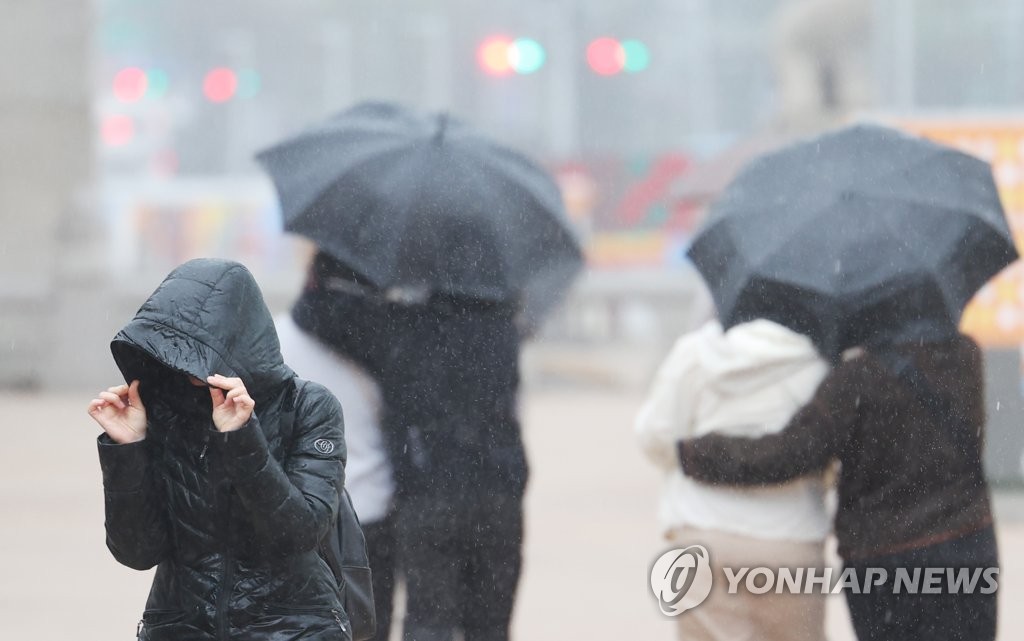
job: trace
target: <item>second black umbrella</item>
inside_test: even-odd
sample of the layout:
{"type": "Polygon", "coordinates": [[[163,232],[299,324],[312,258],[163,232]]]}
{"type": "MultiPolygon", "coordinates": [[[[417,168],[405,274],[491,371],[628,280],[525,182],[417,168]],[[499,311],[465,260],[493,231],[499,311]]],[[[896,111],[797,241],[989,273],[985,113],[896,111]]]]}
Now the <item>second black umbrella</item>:
{"type": "Polygon", "coordinates": [[[758,158],[745,168],[714,206],[709,221],[688,252],[710,288],[724,326],[729,326],[756,318],[770,318],[812,337],[823,354],[834,358],[845,348],[877,340],[910,340],[938,337],[955,330],[965,304],[987,280],[1018,257],[988,164],[945,146],[877,125],[859,125],[841,129],[758,158]]]}

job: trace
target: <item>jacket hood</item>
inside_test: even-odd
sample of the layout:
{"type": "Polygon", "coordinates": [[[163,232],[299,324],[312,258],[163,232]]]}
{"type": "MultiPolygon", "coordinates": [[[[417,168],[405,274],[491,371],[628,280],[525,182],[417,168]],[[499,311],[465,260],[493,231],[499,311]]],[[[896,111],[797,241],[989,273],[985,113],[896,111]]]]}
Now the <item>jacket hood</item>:
{"type": "Polygon", "coordinates": [[[812,364],[821,363],[821,358],[811,339],[769,320],[759,319],[737,325],[724,332],[718,322],[709,322],[700,331],[700,340],[696,341],[696,357],[702,368],[710,374],[708,378],[712,385],[734,394],[762,388],[766,385],[785,379],[812,364]]]}
{"type": "Polygon", "coordinates": [[[293,378],[294,374],[283,361],[274,323],[256,281],[246,267],[237,262],[215,259],[197,259],[185,263],[172,271],[138,311],[133,319],[116,335],[111,344],[114,359],[126,380],[143,379],[152,374],[153,361],[173,370],[205,380],[207,376],[214,374],[241,378],[250,394],[258,401],[268,399],[285,382],[293,378]]]}

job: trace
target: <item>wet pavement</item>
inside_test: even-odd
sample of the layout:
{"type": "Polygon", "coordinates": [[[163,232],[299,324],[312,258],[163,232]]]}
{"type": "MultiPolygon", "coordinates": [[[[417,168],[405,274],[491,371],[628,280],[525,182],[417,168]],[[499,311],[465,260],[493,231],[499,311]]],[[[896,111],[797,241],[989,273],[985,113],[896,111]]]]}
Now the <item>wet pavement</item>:
{"type": "MultiPolygon", "coordinates": [[[[640,456],[632,438],[631,421],[640,399],[637,393],[606,389],[546,389],[529,392],[524,400],[524,423],[533,472],[529,494],[525,571],[516,612],[514,638],[523,641],[574,638],[599,640],[673,640],[674,623],[660,615],[648,592],[648,566],[662,549],[654,514],[660,476],[640,456]]],[[[118,566],[104,546],[102,498],[94,441],[98,429],[83,409],[91,397],[88,392],[76,395],[0,395],[0,417],[7,433],[0,455],[0,506],[5,524],[0,533],[0,636],[6,639],[75,639],[81,641],[132,639],[145,599],[151,574],[118,566]]],[[[999,490],[996,503],[1002,562],[1000,640],[1017,639],[1024,628],[1024,611],[1013,607],[1024,595],[1024,495],[1017,490],[999,490]]],[[[829,638],[835,641],[852,641],[841,595],[829,598],[829,638]]]]}

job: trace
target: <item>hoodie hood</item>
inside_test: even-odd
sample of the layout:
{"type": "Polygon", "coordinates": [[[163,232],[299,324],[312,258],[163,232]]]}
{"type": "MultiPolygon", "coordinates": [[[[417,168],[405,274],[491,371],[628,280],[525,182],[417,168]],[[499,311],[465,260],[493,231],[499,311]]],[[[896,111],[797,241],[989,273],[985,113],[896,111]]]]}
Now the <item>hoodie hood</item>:
{"type": "Polygon", "coordinates": [[[171,272],[138,311],[135,317],[116,335],[111,344],[113,356],[126,381],[145,379],[153,375],[154,362],[172,370],[193,376],[205,382],[207,376],[214,374],[241,378],[256,402],[268,400],[294,373],[283,362],[276,330],[257,283],[246,267],[237,262],[215,259],[197,259],[185,263],[171,272]]]}
{"type": "Polygon", "coordinates": [[[709,322],[699,332],[701,337],[694,344],[699,365],[708,375],[708,383],[721,391],[727,391],[731,394],[743,394],[753,390],[763,389],[767,385],[780,382],[804,371],[808,366],[822,364],[821,357],[809,338],[777,323],[762,318],[737,325],[724,332],[718,322],[709,322]]]}

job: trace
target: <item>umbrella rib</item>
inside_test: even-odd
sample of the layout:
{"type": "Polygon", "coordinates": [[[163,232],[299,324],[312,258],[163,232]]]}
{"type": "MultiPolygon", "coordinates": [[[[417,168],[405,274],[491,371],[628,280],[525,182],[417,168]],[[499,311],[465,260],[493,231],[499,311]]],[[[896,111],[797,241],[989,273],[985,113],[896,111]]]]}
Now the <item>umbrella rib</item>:
{"type": "MultiPolygon", "coordinates": [[[[411,213],[415,205],[419,200],[416,195],[422,194],[425,186],[428,182],[428,176],[436,175],[436,163],[428,162],[426,171],[418,172],[415,186],[411,191],[412,196],[408,199],[400,213],[396,215],[396,224],[400,225],[399,242],[393,244],[388,254],[388,265],[394,266],[399,264],[399,257],[405,246],[407,231],[412,217],[411,213]]],[[[421,145],[411,144],[412,149],[421,145]]],[[[398,283],[390,283],[395,286],[398,283]]],[[[424,151],[421,147],[420,151],[424,151]]]]}
{"type": "MultiPolygon", "coordinates": [[[[1001,233],[1005,231],[992,225],[969,206],[953,207],[941,201],[926,198],[932,193],[919,190],[913,195],[925,197],[919,201],[907,194],[886,193],[879,197],[905,202],[918,203],[930,207],[964,213],[980,220],[986,225],[995,229],[1001,233]]],[[[934,161],[937,157],[954,156],[958,157],[966,155],[954,149],[941,149],[925,157],[916,160],[911,164],[900,167],[899,170],[906,172],[925,164],[934,161]]],[[[861,195],[869,196],[874,195],[873,191],[858,191],[861,195]]],[[[896,169],[891,169],[887,174],[895,173],[896,169]]],[[[973,160],[980,161],[972,157],[967,156],[973,160]]]]}

